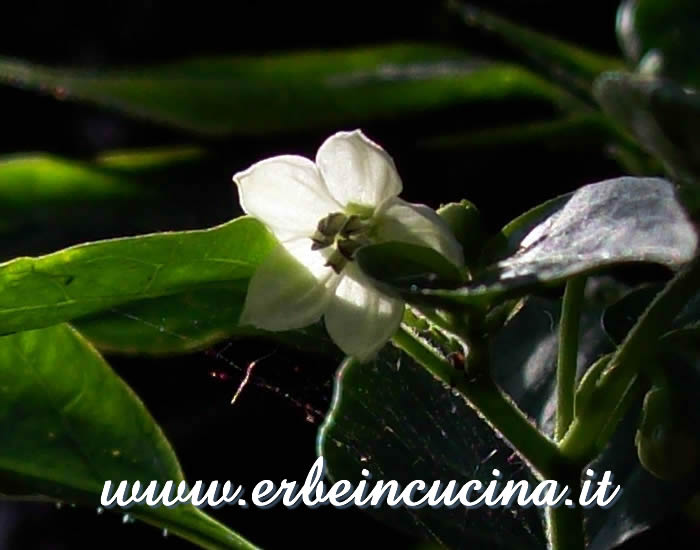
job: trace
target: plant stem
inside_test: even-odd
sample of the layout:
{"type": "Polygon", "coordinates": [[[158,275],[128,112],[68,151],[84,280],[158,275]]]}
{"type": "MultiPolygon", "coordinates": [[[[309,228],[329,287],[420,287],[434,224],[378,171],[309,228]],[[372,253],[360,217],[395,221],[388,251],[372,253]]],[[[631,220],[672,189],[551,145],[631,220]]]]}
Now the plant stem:
{"type": "Polygon", "coordinates": [[[540,432],[525,416],[505,393],[500,390],[490,377],[481,377],[468,381],[464,373],[455,369],[432,349],[404,328],[399,328],[393,339],[393,343],[405,352],[441,381],[459,391],[470,404],[496,431],[500,433],[531,466],[536,474],[543,479],[557,478],[564,465],[556,444],[540,432]]]}
{"type": "MultiPolygon", "coordinates": [[[[603,372],[591,399],[591,403],[595,403],[595,409],[590,409],[581,417],[575,419],[559,446],[563,454],[573,461],[582,464],[594,457],[603,442],[599,439],[602,432],[611,433],[610,425],[616,423],[626,411],[627,406],[619,406],[633,386],[640,371],[644,369],[649,357],[653,356],[660,337],[671,325],[673,320],[689,300],[698,290],[700,279],[700,255],[696,257],[682,269],[655,298],[614,354],[608,366],[603,372]]],[[[628,404],[632,400],[624,400],[628,404]]]]}
{"type": "MultiPolygon", "coordinates": [[[[571,508],[563,504],[561,506],[547,509],[548,538],[551,548],[555,550],[584,550],[585,546],[585,538],[583,526],[583,509],[577,505],[571,508]]],[[[569,479],[567,484],[571,491],[572,500],[577,504],[581,488],[580,478],[577,476],[574,478],[569,479]]]]}
{"type": "Polygon", "coordinates": [[[556,389],[557,399],[555,437],[556,441],[562,440],[574,417],[574,403],[581,310],[583,305],[586,279],[584,276],[572,278],[567,282],[563,300],[560,324],[556,389]]]}
{"type": "MultiPolygon", "coordinates": [[[[556,444],[539,431],[505,393],[501,391],[489,375],[468,379],[462,371],[457,371],[431,348],[402,327],[394,334],[393,343],[405,352],[441,381],[459,391],[477,413],[496,431],[501,434],[518,453],[528,462],[536,476],[542,479],[550,479],[569,486],[576,498],[580,491],[580,469],[569,463],[562,456],[556,444]]],[[[547,514],[549,546],[554,550],[584,550],[583,512],[579,507],[569,508],[563,505],[555,509],[549,509],[547,514]]]]}

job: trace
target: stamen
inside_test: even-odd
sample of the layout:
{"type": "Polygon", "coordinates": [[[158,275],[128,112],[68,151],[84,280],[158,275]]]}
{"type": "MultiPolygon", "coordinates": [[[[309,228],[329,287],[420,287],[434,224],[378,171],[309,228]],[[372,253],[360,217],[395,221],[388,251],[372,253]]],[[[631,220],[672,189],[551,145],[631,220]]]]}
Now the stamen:
{"type": "Polygon", "coordinates": [[[317,228],[318,232],[328,237],[335,237],[341,230],[348,220],[345,214],[338,212],[330,214],[319,222],[317,228]]]}

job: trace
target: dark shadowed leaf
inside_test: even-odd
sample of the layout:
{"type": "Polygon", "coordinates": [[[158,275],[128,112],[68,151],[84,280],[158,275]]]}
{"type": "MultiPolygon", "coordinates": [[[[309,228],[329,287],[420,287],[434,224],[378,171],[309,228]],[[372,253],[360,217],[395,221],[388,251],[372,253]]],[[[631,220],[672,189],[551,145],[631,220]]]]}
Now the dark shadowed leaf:
{"type": "MultiPolygon", "coordinates": [[[[402,486],[419,479],[427,482],[456,480],[459,486],[474,478],[486,483],[492,479],[492,469],[500,469],[504,479],[528,479],[528,472],[519,461],[510,459],[511,451],[479,418],[463,400],[404,355],[391,349],[374,362],[362,364],[347,361],[338,373],[333,408],[319,435],[319,452],[326,460],[328,474],[333,479],[348,479],[357,484],[363,467],[370,471],[373,480],[397,480],[402,486]]],[[[544,536],[539,514],[534,508],[509,510],[481,508],[467,511],[462,507],[433,509],[428,507],[412,510],[384,506],[368,511],[380,519],[407,532],[451,548],[543,548],[544,536]]]]}
{"type": "Polygon", "coordinates": [[[569,105],[572,101],[564,92],[522,68],[504,63],[489,63],[467,55],[459,49],[417,44],[401,44],[371,48],[326,52],[291,53],[274,56],[195,59],[160,66],[113,71],[92,71],[50,68],[10,59],[0,59],[0,80],[10,85],[52,93],[57,97],[85,101],[136,116],[208,135],[264,135],[274,132],[364,123],[377,119],[385,120],[468,103],[514,98],[540,100],[550,104],[569,105]]]}
{"type": "Polygon", "coordinates": [[[365,273],[375,280],[392,288],[410,289],[412,285],[417,285],[423,288],[459,286],[464,280],[458,268],[438,252],[431,248],[399,242],[388,242],[375,245],[366,246],[357,251],[356,256],[357,262],[365,273]]]}
{"type": "MultiPolygon", "coordinates": [[[[405,355],[393,351],[366,365],[346,364],[338,375],[333,409],[320,433],[319,451],[326,459],[331,477],[358,480],[362,468],[368,468],[374,479],[423,480],[482,479],[495,467],[505,472],[504,479],[527,479],[527,469],[457,395],[424,371],[405,355]]],[[[492,371],[497,382],[546,433],[552,434],[555,407],[554,380],[557,357],[557,336],[560,302],[531,297],[490,344],[492,371]]],[[[658,480],[643,470],[638,463],[634,441],[638,406],[618,430],[601,460],[593,466],[596,471],[613,470],[617,482],[624,487],[623,495],[612,508],[605,510],[595,508],[587,511],[588,533],[595,550],[608,549],[679,510],[689,489],[687,484],[671,484],[658,480]],[[655,499],[641,498],[643,494],[660,495],[655,499]]],[[[543,547],[540,520],[521,509],[509,517],[503,518],[497,509],[485,514],[483,509],[465,511],[458,507],[459,514],[452,516],[453,511],[421,509],[414,511],[381,509],[371,512],[384,521],[455,548],[479,546],[485,548],[513,547],[511,536],[521,536],[515,547],[543,547]],[[498,532],[489,527],[493,521],[501,523],[498,532]]],[[[600,319],[604,308],[621,290],[605,278],[593,278],[588,284],[586,306],[582,317],[578,369],[579,378],[595,360],[612,350],[612,345],[602,329],[600,319]]]]}
{"type": "Polygon", "coordinates": [[[696,187],[695,194],[700,193],[697,189],[700,173],[700,103],[697,90],[682,87],[674,82],[646,75],[633,75],[622,73],[605,73],[595,82],[595,95],[605,111],[626,129],[633,134],[643,147],[664,161],[667,168],[673,176],[696,187]]]}
{"type": "MultiPolygon", "coordinates": [[[[149,482],[182,481],[183,474],[171,446],[140,400],[83,338],[67,325],[63,324],[0,338],[0,452],[0,493],[15,496],[28,495],[98,507],[104,480],[149,482]]],[[[226,549],[253,548],[249,543],[193,506],[170,507],[136,507],[128,509],[130,514],[210,549],[226,549]]]]}
{"type": "Polygon", "coordinates": [[[676,196],[672,185],[663,179],[623,177],[582,187],[569,197],[555,199],[528,213],[502,232],[493,249],[511,253],[487,267],[467,285],[457,290],[424,290],[408,294],[406,298],[439,303],[449,308],[451,304],[472,304],[496,300],[519,294],[539,285],[557,283],[575,275],[597,271],[612,265],[633,262],[651,262],[677,268],[692,258],[697,248],[697,233],[676,196]],[[542,220],[544,214],[550,215],[542,220]]]}

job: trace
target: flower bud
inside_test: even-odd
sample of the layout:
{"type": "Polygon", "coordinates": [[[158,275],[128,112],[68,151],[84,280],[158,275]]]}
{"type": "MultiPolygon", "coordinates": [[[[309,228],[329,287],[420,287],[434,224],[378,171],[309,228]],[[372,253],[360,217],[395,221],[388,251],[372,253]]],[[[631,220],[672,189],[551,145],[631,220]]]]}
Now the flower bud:
{"type": "Polygon", "coordinates": [[[441,207],[437,211],[438,215],[445,221],[462,247],[466,265],[471,267],[476,261],[480,253],[485,239],[479,211],[472,203],[466,200],[463,200],[458,203],[449,203],[441,207]]]}

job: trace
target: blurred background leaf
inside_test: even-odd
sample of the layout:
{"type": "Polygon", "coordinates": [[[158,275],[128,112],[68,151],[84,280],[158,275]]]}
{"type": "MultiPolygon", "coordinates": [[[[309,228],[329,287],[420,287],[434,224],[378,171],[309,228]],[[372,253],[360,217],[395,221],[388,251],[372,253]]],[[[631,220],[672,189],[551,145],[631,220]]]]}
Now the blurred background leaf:
{"type": "Polygon", "coordinates": [[[0,80],[6,84],[52,93],[59,99],[81,100],[201,134],[215,136],[231,134],[260,135],[329,126],[362,125],[374,120],[389,120],[410,114],[446,108],[463,103],[515,99],[537,99],[562,107],[571,107],[576,104],[566,92],[516,65],[489,61],[468,55],[454,48],[415,44],[401,44],[374,48],[329,52],[296,53],[262,57],[193,59],[161,66],[118,71],[90,73],[45,67],[14,60],[0,59],[0,80]]]}

